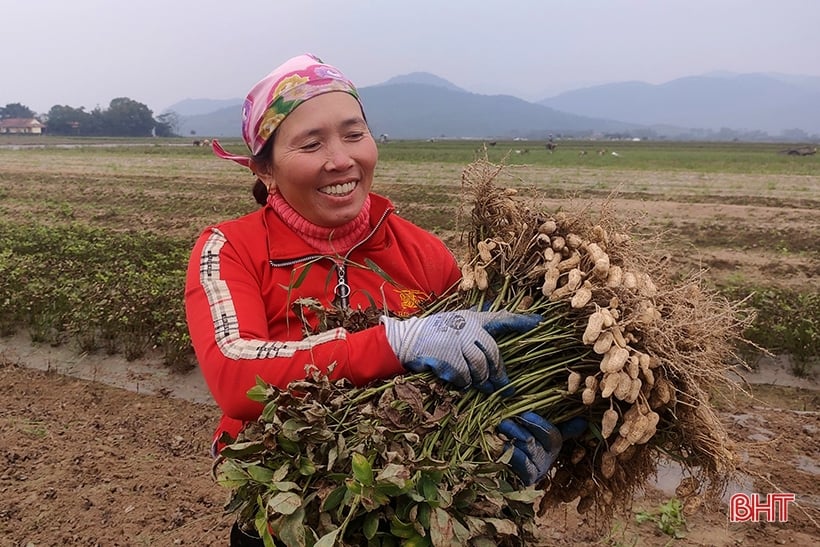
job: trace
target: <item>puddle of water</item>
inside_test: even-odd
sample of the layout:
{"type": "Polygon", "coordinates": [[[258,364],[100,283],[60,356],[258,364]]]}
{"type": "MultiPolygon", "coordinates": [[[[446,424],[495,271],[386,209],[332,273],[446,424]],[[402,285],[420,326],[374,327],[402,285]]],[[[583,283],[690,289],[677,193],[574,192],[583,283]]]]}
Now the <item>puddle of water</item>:
{"type": "MultiPolygon", "coordinates": [[[[648,484],[652,487],[662,492],[669,497],[676,497],[675,490],[682,480],[687,474],[682,466],[676,462],[671,460],[661,460],[658,465],[657,470],[657,476],[648,484]]],[[[721,499],[722,502],[727,503],[732,495],[738,493],[749,493],[753,492],[754,485],[751,477],[745,474],[739,476],[737,480],[730,481],[721,499]]]]}
{"type": "Polygon", "coordinates": [[[130,147],[155,147],[159,146],[176,147],[182,146],[189,147],[193,146],[189,142],[181,143],[156,143],[149,140],[144,142],[101,143],[57,143],[41,144],[33,143],[11,144],[0,144],[0,150],[10,150],[14,151],[38,149],[38,150],[49,149],[69,149],[92,148],[107,148],[130,147]]]}
{"type": "Polygon", "coordinates": [[[18,333],[10,337],[0,338],[0,354],[11,362],[19,362],[30,368],[46,371],[50,371],[73,377],[102,383],[138,393],[155,395],[161,392],[170,397],[180,398],[199,403],[214,404],[198,366],[185,374],[174,373],[158,359],[144,358],[128,362],[119,355],[110,356],[103,353],[89,354],[79,353],[68,345],[57,347],[31,344],[26,334],[18,333]]]}
{"type": "Polygon", "coordinates": [[[817,461],[810,457],[803,455],[797,456],[797,461],[795,467],[800,470],[814,475],[820,475],[820,466],[817,461]]]}
{"type": "Polygon", "coordinates": [[[750,384],[766,384],[776,386],[796,387],[805,389],[820,390],[820,369],[816,366],[811,368],[807,377],[796,377],[793,372],[794,367],[793,360],[789,355],[779,355],[775,356],[763,356],[758,359],[754,370],[748,370],[736,369],[731,376],[736,380],[738,376],[750,384]]]}

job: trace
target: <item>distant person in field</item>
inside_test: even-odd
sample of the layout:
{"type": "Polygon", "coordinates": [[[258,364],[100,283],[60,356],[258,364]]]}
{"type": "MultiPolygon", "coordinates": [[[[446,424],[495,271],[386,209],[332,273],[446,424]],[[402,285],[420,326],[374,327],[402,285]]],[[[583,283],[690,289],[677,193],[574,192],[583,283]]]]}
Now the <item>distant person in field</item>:
{"type": "MultiPolygon", "coordinates": [[[[423,305],[456,289],[461,273],[451,251],[436,237],[399,216],[388,199],[371,192],[378,153],[356,87],[337,69],[308,54],[291,58],[252,87],[243,105],[241,134],[251,153],[248,157],[227,152],[215,139],[211,144],[216,155],[247,167],[257,178],[252,192],[261,209],[248,215],[206,228],[195,243],[188,268],[185,295],[188,326],[197,358],[212,395],[224,414],[214,438],[214,455],[239,434],[245,424],[258,418],[263,407],[245,396],[258,377],[284,390],[291,381],[305,379],[308,364],[359,386],[405,373],[428,370],[455,387],[491,393],[509,383],[493,334],[528,331],[540,322],[541,316],[467,310],[414,317],[423,305]],[[374,303],[383,312],[377,325],[355,333],[339,328],[305,336],[303,318],[293,308],[298,299],[315,299],[326,308],[369,308],[374,303]]],[[[511,440],[514,451],[511,467],[525,485],[535,483],[547,473],[561,446],[561,435],[553,425],[530,411],[517,418],[503,421],[499,429],[511,440]]],[[[231,545],[261,545],[261,539],[235,525],[231,545]]],[[[314,328],[319,320],[308,312],[307,320],[314,328]]]]}

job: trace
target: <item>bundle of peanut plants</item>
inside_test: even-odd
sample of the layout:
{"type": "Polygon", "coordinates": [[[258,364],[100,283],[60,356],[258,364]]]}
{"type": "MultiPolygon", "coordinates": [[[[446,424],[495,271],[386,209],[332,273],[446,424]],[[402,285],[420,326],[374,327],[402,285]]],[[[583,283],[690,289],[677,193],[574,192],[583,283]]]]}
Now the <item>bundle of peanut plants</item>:
{"type": "MultiPolygon", "coordinates": [[[[697,277],[673,280],[650,252],[640,249],[605,210],[595,220],[588,211],[551,213],[536,210],[537,196],[523,197],[497,183],[503,168],[480,159],[466,166],[462,179],[470,210],[459,288],[421,313],[476,307],[540,314],[546,319],[532,332],[499,336],[498,342],[513,388],[487,396],[474,390],[454,391],[427,374],[408,375],[359,389],[311,370],[307,379],[280,389],[260,381],[248,396],[264,404],[262,416],[222,451],[214,466],[215,480],[232,491],[227,509],[260,533],[268,546],[274,536],[288,545],[524,545],[536,541],[538,516],[560,503],[574,503],[579,512],[593,511],[604,520],[626,505],[656,470],[660,456],[675,458],[690,472],[678,489],[690,505],[715,498],[735,472],[736,457],[709,400],[714,388],[728,384],[728,370],[735,365],[734,347],[751,318],[738,306],[704,289],[697,277]],[[539,484],[524,488],[507,466],[511,453],[506,440],[495,431],[500,421],[530,409],[556,424],[580,415],[590,423],[584,436],[565,442],[551,473],[539,484]]],[[[307,318],[306,333],[338,326],[354,329],[375,325],[380,310],[328,310],[313,300],[292,303],[307,318]]]]}

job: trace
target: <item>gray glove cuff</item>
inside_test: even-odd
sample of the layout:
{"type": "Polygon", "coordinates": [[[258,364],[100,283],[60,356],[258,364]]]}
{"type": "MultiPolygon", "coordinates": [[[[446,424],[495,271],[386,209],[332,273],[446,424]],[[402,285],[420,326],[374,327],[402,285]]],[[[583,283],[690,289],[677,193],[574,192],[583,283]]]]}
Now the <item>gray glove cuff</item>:
{"type": "Polygon", "coordinates": [[[412,357],[407,354],[412,345],[413,337],[410,333],[417,329],[419,318],[412,317],[402,320],[397,319],[386,316],[380,316],[380,323],[384,325],[387,340],[400,362],[404,363],[412,357]]]}

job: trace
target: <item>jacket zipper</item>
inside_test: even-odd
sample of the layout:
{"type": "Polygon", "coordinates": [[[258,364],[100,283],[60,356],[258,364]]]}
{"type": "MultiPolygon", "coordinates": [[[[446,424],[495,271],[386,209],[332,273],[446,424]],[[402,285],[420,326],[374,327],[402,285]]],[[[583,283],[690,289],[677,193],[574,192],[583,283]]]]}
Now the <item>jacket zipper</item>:
{"type": "Polygon", "coordinates": [[[394,209],[388,208],[367,236],[350,248],[348,252],[341,258],[328,256],[319,254],[309,255],[294,259],[279,262],[269,259],[269,263],[271,267],[290,267],[303,262],[325,259],[332,260],[335,266],[337,281],[334,288],[335,302],[340,309],[346,310],[349,306],[349,297],[351,292],[351,288],[347,281],[346,263],[348,258],[353,251],[368,241],[382,225],[387,217],[394,209]]]}

